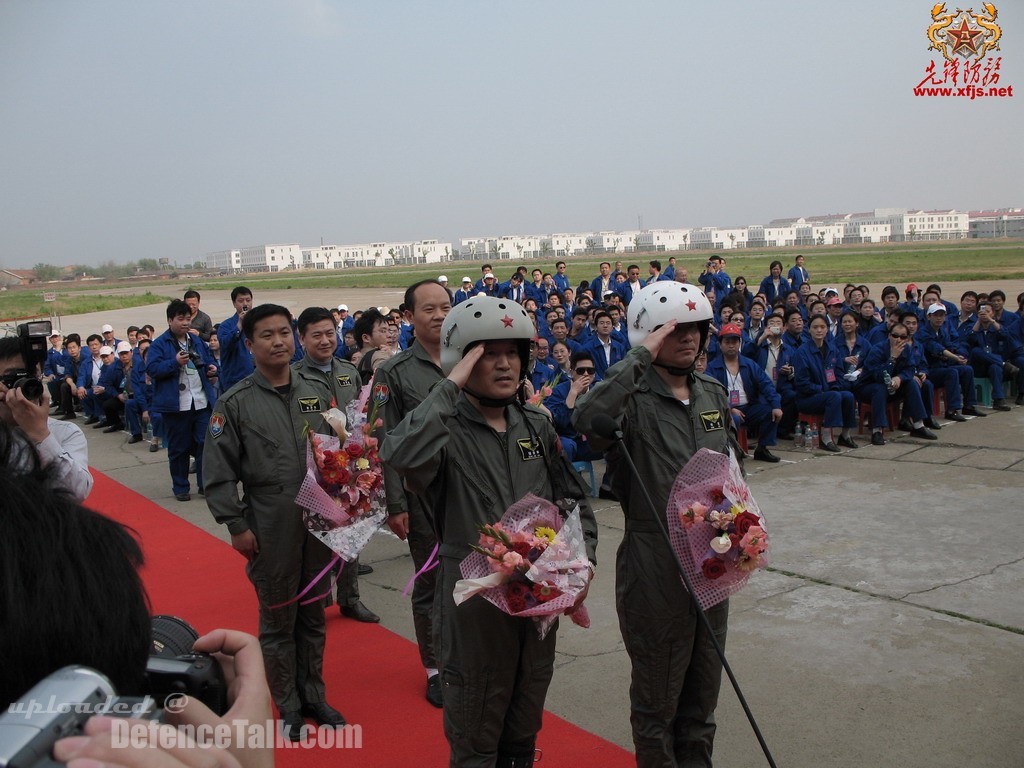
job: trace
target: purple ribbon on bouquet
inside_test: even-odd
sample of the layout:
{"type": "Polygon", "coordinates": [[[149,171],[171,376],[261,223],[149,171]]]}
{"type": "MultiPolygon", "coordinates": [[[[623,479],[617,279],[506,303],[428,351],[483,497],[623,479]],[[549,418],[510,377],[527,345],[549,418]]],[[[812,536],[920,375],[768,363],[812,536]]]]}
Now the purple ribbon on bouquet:
{"type": "MultiPolygon", "coordinates": [[[[332,582],[327,591],[319,595],[303,600],[301,599],[342,559],[336,553],[324,569],[312,579],[301,592],[294,597],[280,604],[269,606],[271,610],[287,606],[298,601],[300,605],[306,605],[322,599],[330,595],[333,588],[334,580],[332,577],[332,582]]],[[[341,566],[344,567],[344,561],[341,566]]]]}
{"type": "Polygon", "coordinates": [[[436,542],[427,560],[421,568],[410,578],[402,592],[403,596],[408,596],[416,579],[428,571],[434,568],[439,564],[439,560],[437,556],[439,549],[439,544],[436,542]]]}

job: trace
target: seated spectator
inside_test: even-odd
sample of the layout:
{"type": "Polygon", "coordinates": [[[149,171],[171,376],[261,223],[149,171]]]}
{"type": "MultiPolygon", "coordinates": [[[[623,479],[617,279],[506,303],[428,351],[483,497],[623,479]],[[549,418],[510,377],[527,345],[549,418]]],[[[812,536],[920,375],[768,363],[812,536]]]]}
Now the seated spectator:
{"type": "Polygon", "coordinates": [[[917,332],[916,341],[923,348],[931,379],[935,387],[944,389],[946,397],[946,418],[953,421],[966,421],[965,415],[986,416],[978,410],[974,381],[974,372],[969,363],[966,344],[961,344],[947,322],[945,305],[938,301],[931,304],[926,311],[926,322],[917,332]]]}
{"type": "Polygon", "coordinates": [[[590,351],[598,376],[602,378],[607,369],[624,358],[628,350],[622,342],[612,337],[613,321],[607,312],[601,311],[595,315],[596,325],[596,333],[583,345],[582,350],[590,351]]]}
{"type": "MultiPolygon", "coordinates": [[[[929,428],[936,431],[941,429],[941,424],[937,421],[933,412],[934,408],[934,385],[929,376],[928,366],[923,347],[915,338],[920,326],[916,311],[904,311],[901,315],[901,321],[907,329],[909,336],[907,342],[907,347],[912,365],[916,372],[916,378],[921,388],[921,393],[926,415],[924,423],[929,428]]],[[[904,419],[900,426],[906,431],[911,431],[908,421],[904,419]]]]}
{"type": "Polygon", "coordinates": [[[77,389],[77,395],[82,405],[86,418],[85,425],[91,425],[99,422],[102,414],[100,404],[93,388],[98,385],[103,367],[100,351],[103,347],[102,338],[97,334],[92,334],[87,339],[88,354],[83,354],[84,359],[78,370],[77,389]]]}
{"type": "Polygon", "coordinates": [[[836,348],[847,369],[843,375],[858,402],[871,405],[871,415],[870,426],[872,431],[871,444],[879,446],[887,444],[882,431],[890,427],[887,414],[888,394],[884,385],[865,374],[863,364],[871,346],[859,332],[858,316],[851,310],[844,310],[841,321],[842,335],[835,343],[836,348]]]}
{"type": "Polygon", "coordinates": [[[738,325],[728,324],[723,327],[718,334],[721,356],[709,362],[705,373],[717,379],[726,387],[730,409],[736,428],[746,424],[749,437],[757,437],[758,445],[753,455],[756,460],[775,463],[780,459],[770,452],[770,447],[777,443],[777,426],[783,415],[780,397],[768,376],[752,359],[741,357],[742,331],[738,325]]]}
{"type": "Polygon", "coordinates": [[[748,310],[754,300],[754,296],[748,288],[747,281],[744,276],[738,276],[734,282],[732,291],[726,297],[723,303],[728,302],[733,303],[734,307],[739,306],[734,301],[741,301],[744,310],[748,310]]]}
{"type": "Polygon", "coordinates": [[[899,321],[890,328],[888,338],[871,347],[862,367],[872,381],[880,382],[886,386],[889,400],[896,400],[902,403],[903,417],[909,421],[911,435],[924,439],[934,440],[938,437],[925,426],[927,415],[922,396],[921,382],[908,345],[910,335],[906,326],[899,321]]]}
{"type": "Polygon", "coordinates": [[[591,353],[585,349],[573,354],[571,360],[571,375],[557,384],[550,395],[544,401],[544,405],[550,414],[566,455],[569,461],[590,461],[602,459],[603,454],[592,450],[588,441],[572,426],[572,416],[577,399],[590,390],[591,386],[599,380],[591,353]]]}
{"type": "Polygon", "coordinates": [[[995,318],[992,306],[989,302],[979,302],[976,320],[967,335],[970,362],[975,371],[976,376],[988,376],[992,389],[992,406],[995,410],[1006,411],[1012,410],[1005,400],[1006,395],[1003,384],[1004,377],[1018,377],[1018,404],[1024,404],[1024,375],[1021,371],[1024,366],[1024,359],[1020,345],[995,318]]]}
{"type": "Polygon", "coordinates": [[[547,339],[536,337],[531,344],[531,351],[527,375],[535,392],[540,391],[541,387],[550,383],[557,375],[556,367],[549,361],[549,345],[547,339]]]}
{"type": "Polygon", "coordinates": [[[783,319],[776,314],[767,318],[764,331],[744,348],[743,355],[754,360],[772,382],[781,399],[783,415],[778,428],[778,436],[786,439],[791,438],[797,415],[797,396],[793,381],[795,373],[791,359],[794,351],[783,342],[783,319]]]}
{"type": "Polygon", "coordinates": [[[899,312],[899,291],[895,286],[887,285],[882,291],[881,295],[882,305],[879,309],[879,314],[884,322],[890,314],[899,312]]]}
{"type": "MultiPolygon", "coordinates": [[[[565,342],[555,341],[551,346],[551,356],[555,363],[556,367],[556,374],[560,374],[563,379],[569,378],[571,373],[571,359],[572,351],[565,342]]],[[[565,321],[561,321],[563,325],[565,321]]]]}
{"type": "Polygon", "coordinates": [[[836,369],[843,370],[838,354],[828,341],[828,324],[824,315],[816,315],[811,318],[809,332],[812,340],[802,345],[793,357],[798,412],[822,415],[822,430],[819,439],[819,448],[831,452],[839,452],[839,445],[850,448],[858,447],[852,436],[852,431],[857,422],[853,393],[848,389],[844,380],[836,374],[836,369]],[[840,428],[840,437],[834,441],[832,431],[840,428]]]}
{"type": "Polygon", "coordinates": [[[785,309],[783,318],[784,324],[783,342],[794,352],[806,343],[810,341],[810,335],[804,330],[804,318],[803,314],[799,308],[789,307],[785,309]]]}
{"type": "Polygon", "coordinates": [[[78,379],[83,358],[81,351],[81,340],[78,334],[71,333],[66,339],[64,346],[64,367],[65,371],[60,385],[59,406],[59,411],[62,415],[61,420],[69,421],[76,419],[76,408],[81,409],[81,402],[78,397],[78,379]]]}
{"type": "Polygon", "coordinates": [[[102,366],[100,378],[92,389],[101,417],[99,421],[93,425],[93,429],[102,429],[106,432],[120,431],[120,421],[121,405],[117,397],[123,385],[123,372],[112,347],[102,346],[100,352],[102,366]],[[116,401],[111,408],[111,414],[115,421],[109,421],[107,417],[107,406],[111,399],[116,401]]]}
{"type": "Polygon", "coordinates": [[[877,311],[874,301],[866,297],[861,303],[858,310],[859,333],[866,338],[875,326],[882,324],[881,314],[877,311]]]}

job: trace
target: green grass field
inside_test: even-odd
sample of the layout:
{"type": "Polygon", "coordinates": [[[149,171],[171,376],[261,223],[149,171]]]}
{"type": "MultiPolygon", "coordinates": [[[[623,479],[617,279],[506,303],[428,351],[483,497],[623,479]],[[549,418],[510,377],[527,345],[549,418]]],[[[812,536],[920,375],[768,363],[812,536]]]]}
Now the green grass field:
{"type": "MultiPolygon", "coordinates": [[[[612,254],[605,257],[591,256],[567,258],[569,276],[576,282],[594,277],[602,260],[641,264],[642,276],[647,277],[647,262],[656,257],[666,264],[669,257],[675,255],[679,265],[687,268],[694,283],[708,256],[715,252],[728,258],[727,271],[733,279],[744,275],[753,290],[767,273],[770,261],[778,259],[787,271],[797,253],[804,253],[814,287],[851,282],[863,283],[950,282],[986,279],[1024,280],[1024,242],[963,240],[948,242],[834,246],[667,253],[612,254]]],[[[462,276],[479,279],[482,260],[381,269],[364,268],[327,272],[297,272],[219,277],[197,280],[190,286],[200,291],[223,291],[241,283],[264,291],[309,288],[339,289],[350,288],[403,288],[418,280],[447,274],[451,289],[457,289],[462,276]]],[[[165,281],[121,282],[35,286],[0,293],[0,318],[58,314],[77,314],[168,302],[168,293],[178,293],[165,281]],[[43,302],[42,291],[57,291],[57,302],[43,302]]],[[[505,281],[521,262],[531,271],[536,265],[545,271],[554,271],[555,257],[531,260],[503,260],[491,262],[500,281],[505,281]]]]}

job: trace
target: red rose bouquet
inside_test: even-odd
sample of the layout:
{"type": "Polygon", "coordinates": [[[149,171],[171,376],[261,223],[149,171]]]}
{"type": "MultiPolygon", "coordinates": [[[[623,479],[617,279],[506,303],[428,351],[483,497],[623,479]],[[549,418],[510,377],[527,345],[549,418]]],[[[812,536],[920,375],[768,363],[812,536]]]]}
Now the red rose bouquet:
{"type": "Polygon", "coordinates": [[[344,414],[335,407],[323,415],[337,435],[331,436],[308,432],[307,459],[307,472],[295,501],[303,510],[304,522],[309,530],[346,561],[354,559],[386,517],[386,503],[383,478],[383,466],[378,454],[378,441],[371,433],[379,425],[376,400],[367,414],[371,384],[363,388],[359,398],[349,403],[344,414]]]}
{"type": "Polygon", "coordinates": [[[722,601],[744,586],[753,571],[768,564],[769,540],[765,521],[745,482],[735,457],[701,448],[690,460],[677,476],[670,494],[667,510],[668,524],[672,545],[693,585],[701,606],[706,609],[722,601]]]}
{"type": "MultiPolygon", "coordinates": [[[[591,572],[578,507],[565,518],[553,503],[532,495],[528,495],[508,509],[498,523],[481,526],[479,542],[471,545],[473,552],[462,561],[460,568],[463,579],[456,583],[454,599],[457,606],[477,593],[510,616],[533,617],[542,640],[560,615],[567,612],[590,582],[591,572]]],[[[589,618],[583,606],[568,614],[580,626],[589,627],[589,618]]]]}

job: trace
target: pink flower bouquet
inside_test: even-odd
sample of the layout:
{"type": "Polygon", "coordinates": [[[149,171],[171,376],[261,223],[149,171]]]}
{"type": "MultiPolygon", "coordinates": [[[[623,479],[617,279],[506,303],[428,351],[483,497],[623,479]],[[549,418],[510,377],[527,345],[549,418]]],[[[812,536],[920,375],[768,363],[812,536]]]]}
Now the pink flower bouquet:
{"type": "MultiPolygon", "coordinates": [[[[456,583],[454,599],[457,606],[477,593],[508,615],[533,618],[542,640],[560,615],[572,608],[578,596],[589,584],[591,574],[578,507],[565,520],[556,505],[533,495],[528,495],[508,509],[497,524],[481,526],[479,542],[471,547],[475,550],[461,562],[460,569],[463,579],[456,583]]],[[[574,623],[589,627],[589,616],[583,606],[569,614],[574,623]]]]}
{"type": "Polygon", "coordinates": [[[336,437],[308,432],[307,472],[295,501],[303,510],[303,518],[307,528],[347,562],[354,559],[386,517],[386,502],[383,479],[383,466],[377,452],[378,443],[371,433],[377,424],[375,405],[367,416],[367,404],[371,385],[365,385],[358,399],[349,403],[345,415],[333,407],[326,415],[331,426],[340,433],[336,437]]]}
{"type": "Polygon", "coordinates": [[[693,585],[701,606],[706,609],[721,602],[744,586],[754,570],[768,566],[769,541],[765,520],[750,492],[734,456],[701,449],[685,465],[674,482],[667,507],[668,525],[672,545],[693,585]]]}

